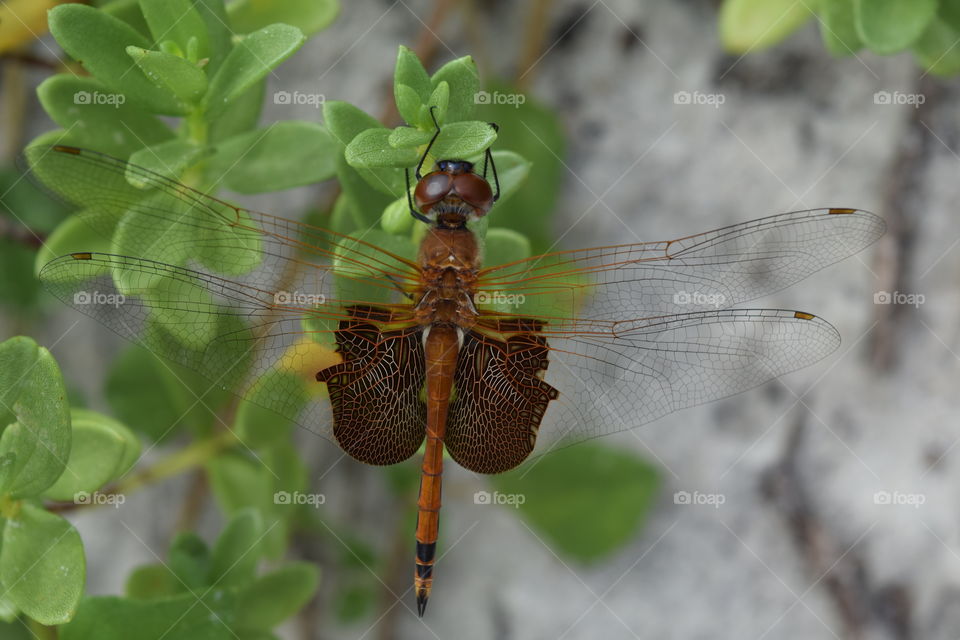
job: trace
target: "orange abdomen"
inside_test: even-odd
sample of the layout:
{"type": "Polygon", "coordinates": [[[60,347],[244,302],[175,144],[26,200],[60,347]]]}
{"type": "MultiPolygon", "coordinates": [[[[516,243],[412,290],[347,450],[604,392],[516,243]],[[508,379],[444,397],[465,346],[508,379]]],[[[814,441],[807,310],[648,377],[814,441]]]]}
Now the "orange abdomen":
{"type": "Polygon", "coordinates": [[[441,504],[441,484],[443,453],[443,441],[459,346],[457,330],[453,325],[442,324],[429,328],[424,346],[426,373],[427,419],[425,451],[421,472],[421,482],[418,503],[418,514],[416,532],[416,561],[414,581],[419,613],[422,615],[432,587],[432,575],[439,529],[439,511],[441,504]]]}

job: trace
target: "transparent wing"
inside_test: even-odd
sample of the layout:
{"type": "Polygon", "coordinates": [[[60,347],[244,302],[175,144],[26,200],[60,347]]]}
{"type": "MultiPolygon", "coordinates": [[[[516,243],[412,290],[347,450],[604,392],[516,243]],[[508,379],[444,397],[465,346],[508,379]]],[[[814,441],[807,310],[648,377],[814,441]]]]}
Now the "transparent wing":
{"type": "Polygon", "coordinates": [[[739,393],[783,374],[810,365],[833,351],[840,342],[836,331],[826,322],[807,313],[777,310],[742,310],[729,307],[780,290],[867,247],[884,233],[885,225],[881,218],[865,211],[833,208],[785,213],[674,240],[553,253],[483,270],[478,274],[477,295],[481,310],[480,325],[495,332],[512,318],[527,318],[550,348],[549,367],[543,378],[559,392],[542,419],[534,453],[639,426],[671,412],[739,393]]]}
{"type": "Polygon", "coordinates": [[[152,172],[104,155],[71,147],[36,147],[26,150],[27,160],[40,181],[56,194],[84,210],[79,214],[97,234],[78,235],[109,252],[83,246],[46,264],[39,277],[55,296],[139,345],[200,372],[217,383],[330,439],[332,432],[329,404],[316,396],[324,389],[316,380],[317,371],[341,361],[335,350],[334,331],[357,305],[376,304],[388,311],[389,319],[375,316],[370,323],[409,324],[412,317],[408,297],[420,278],[416,263],[363,240],[280,218],[235,207],[152,172]]]}
{"type": "Polygon", "coordinates": [[[615,332],[576,335],[543,333],[550,347],[549,364],[544,380],[559,391],[559,398],[549,404],[539,430],[535,454],[545,453],[558,447],[636,427],[672,412],[743,392],[784,374],[806,367],[824,358],[839,346],[840,338],[836,330],[824,320],[802,312],[779,310],[744,310],[736,309],[692,313],[620,323],[615,332]]]}
{"type": "Polygon", "coordinates": [[[598,321],[608,321],[610,326],[619,321],[730,307],[781,290],[832,264],[861,251],[885,233],[884,220],[866,211],[834,208],[785,213],[673,240],[552,253],[480,271],[477,287],[481,301],[505,302],[487,309],[544,319],[554,331],[577,332],[595,327],[598,321]]]}
{"type": "MultiPolygon", "coordinates": [[[[365,281],[365,285],[387,291],[412,288],[419,280],[419,269],[412,257],[390,252],[360,233],[349,236],[307,224],[234,206],[150,170],[101,153],[63,145],[39,145],[24,150],[26,164],[40,184],[65,202],[81,209],[79,216],[98,235],[99,249],[110,247],[108,253],[136,257],[179,266],[194,265],[224,276],[242,275],[246,284],[293,292],[290,286],[331,284],[330,272],[335,269],[339,275],[365,281]]],[[[77,246],[70,251],[89,251],[95,247],[77,246]]],[[[365,235],[380,238],[375,231],[365,235]]]]}

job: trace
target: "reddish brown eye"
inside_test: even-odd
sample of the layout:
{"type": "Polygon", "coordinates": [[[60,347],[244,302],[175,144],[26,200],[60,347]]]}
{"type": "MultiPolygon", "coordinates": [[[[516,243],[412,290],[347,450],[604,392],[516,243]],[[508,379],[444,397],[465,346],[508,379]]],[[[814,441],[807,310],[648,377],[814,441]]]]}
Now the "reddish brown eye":
{"type": "Polygon", "coordinates": [[[459,196],[467,203],[484,213],[488,212],[493,203],[493,195],[492,190],[488,182],[480,176],[473,173],[466,173],[455,176],[454,180],[454,189],[459,196]]]}
{"type": "Polygon", "coordinates": [[[414,194],[415,201],[418,208],[425,213],[434,205],[448,195],[452,186],[452,179],[449,174],[442,172],[433,172],[423,177],[417,184],[414,194]]]}

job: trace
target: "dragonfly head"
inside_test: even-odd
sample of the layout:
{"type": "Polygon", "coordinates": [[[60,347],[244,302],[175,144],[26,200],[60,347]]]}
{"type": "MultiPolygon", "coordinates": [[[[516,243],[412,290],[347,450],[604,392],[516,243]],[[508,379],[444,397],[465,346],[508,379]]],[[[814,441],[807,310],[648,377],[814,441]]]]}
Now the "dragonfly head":
{"type": "Polygon", "coordinates": [[[437,162],[436,170],[422,177],[417,184],[414,194],[415,204],[423,214],[434,213],[440,218],[448,214],[457,214],[465,218],[471,215],[479,217],[485,215],[493,205],[494,195],[489,183],[481,176],[473,172],[473,163],[463,160],[442,160],[437,162]]]}

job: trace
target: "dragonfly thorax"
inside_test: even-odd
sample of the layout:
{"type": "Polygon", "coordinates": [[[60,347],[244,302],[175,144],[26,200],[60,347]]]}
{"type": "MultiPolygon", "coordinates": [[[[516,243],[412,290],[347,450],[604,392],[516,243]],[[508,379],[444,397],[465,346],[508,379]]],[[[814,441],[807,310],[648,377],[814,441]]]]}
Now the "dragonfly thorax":
{"type": "Polygon", "coordinates": [[[472,327],[476,321],[477,312],[473,302],[473,290],[480,261],[478,245],[474,234],[464,226],[450,228],[438,226],[431,229],[421,243],[419,258],[422,276],[422,286],[415,312],[420,325],[449,324],[464,328],[472,327]]]}

